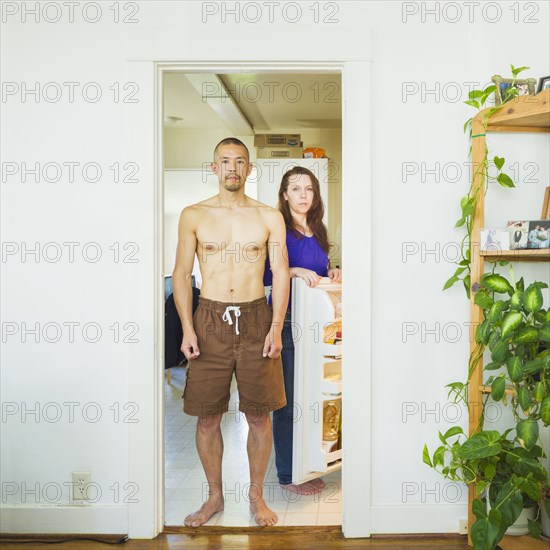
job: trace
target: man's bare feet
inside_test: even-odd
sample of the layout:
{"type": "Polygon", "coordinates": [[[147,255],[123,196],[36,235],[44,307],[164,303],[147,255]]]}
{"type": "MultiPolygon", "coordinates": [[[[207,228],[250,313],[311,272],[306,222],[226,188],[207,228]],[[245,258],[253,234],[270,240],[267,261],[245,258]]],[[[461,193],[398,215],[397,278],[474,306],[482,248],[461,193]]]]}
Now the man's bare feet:
{"type": "Polygon", "coordinates": [[[280,484],[281,488],[284,490],[302,495],[310,495],[320,493],[325,486],[325,482],[321,479],[313,479],[315,480],[308,481],[298,485],[294,484],[280,484]]]}
{"type": "Polygon", "coordinates": [[[223,511],[224,507],[224,503],[223,499],[215,499],[210,499],[202,505],[198,511],[188,515],[184,521],[184,525],[191,527],[198,527],[209,521],[210,518],[216,513],[223,511]]]}
{"type": "Polygon", "coordinates": [[[267,507],[266,502],[262,499],[257,499],[250,504],[250,510],[252,514],[257,525],[262,526],[272,526],[276,524],[278,520],[277,514],[267,507]]]}

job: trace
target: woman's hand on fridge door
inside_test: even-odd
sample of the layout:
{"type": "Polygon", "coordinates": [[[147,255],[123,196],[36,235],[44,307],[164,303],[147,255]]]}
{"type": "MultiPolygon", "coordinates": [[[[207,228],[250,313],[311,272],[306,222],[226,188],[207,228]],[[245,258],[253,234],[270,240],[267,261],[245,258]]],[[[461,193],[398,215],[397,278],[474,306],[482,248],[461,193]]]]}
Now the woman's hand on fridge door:
{"type": "Polygon", "coordinates": [[[342,281],[342,271],[338,268],[333,268],[328,270],[328,276],[331,280],[331,282],[337,283],[341,283],[342,281]]]}
{"type": "Polygon", "coordinates": [[[320,281],[323,278],[314,271],[303,268],[295,267],[290,269],[290,277],[298,277],[306,281],[309,287],[313,287],[317,286],[320,281]]]}

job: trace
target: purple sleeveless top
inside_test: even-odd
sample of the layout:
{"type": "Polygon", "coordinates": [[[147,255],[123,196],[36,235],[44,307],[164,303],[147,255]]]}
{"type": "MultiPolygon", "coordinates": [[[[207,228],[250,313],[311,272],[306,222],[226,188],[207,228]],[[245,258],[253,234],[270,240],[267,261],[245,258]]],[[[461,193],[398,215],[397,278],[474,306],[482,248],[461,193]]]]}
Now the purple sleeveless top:
{"type": "MultiPolygon", "coordinates": [[[[305,236],[299,237],[295,236],[292,232],[287,229],[286,234],[286,243],[288,252],[289,268],[300,267],[314,271],[319,275],[324,277],[328,276],[328,270],[329,260],[325,251],[323,250],[314,236],[310,237],[305,236]]],[[[264,276],[264,286],[272,286],[272,273],[270,268],[269,259],[267,259],[264,276]]],[[[272,304],[271,291],[267,303],[272,304]]],[[[289,296],[288,311],[291,307],[291,296],[289,296]]]]}

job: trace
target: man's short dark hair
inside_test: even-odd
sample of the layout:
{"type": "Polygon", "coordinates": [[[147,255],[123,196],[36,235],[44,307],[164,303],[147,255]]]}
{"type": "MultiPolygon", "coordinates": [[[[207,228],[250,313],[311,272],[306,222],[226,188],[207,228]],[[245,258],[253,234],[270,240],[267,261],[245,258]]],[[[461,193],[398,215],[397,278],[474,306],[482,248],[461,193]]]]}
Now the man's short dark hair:
{"type": "Polygon", "coordinates": [[[242,141],[237,138],[233,137],[227,137],[229,138],[225,138],[218,143],[215,148],[214,153],[214,161],[216,160],[216,156],[219,148],[220,146],[229,145],[237,145],[243,147],[246,151],[248,160],[250,160],[250,155],[249,151],[247,147],[242,141]]]}

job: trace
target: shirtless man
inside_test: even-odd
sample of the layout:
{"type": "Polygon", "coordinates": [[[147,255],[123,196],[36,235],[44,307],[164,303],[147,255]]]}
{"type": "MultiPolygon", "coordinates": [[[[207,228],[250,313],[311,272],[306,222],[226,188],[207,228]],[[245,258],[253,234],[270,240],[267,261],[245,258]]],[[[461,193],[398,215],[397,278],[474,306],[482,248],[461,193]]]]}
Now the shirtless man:
{"type": "Polygon", "coordinates": [[[286,403],[280,354],[282,347],[281,333],[288,301],[290,280],[286,248],[286,233],[284,221],[279,211],[245,196],[244,187],[252,168],[247,147],[236,138],[226,138],[217,145],[211,169],[219,178],[219,194],[184,209],[180,217],[178,243],[173,280],[174,297],[182,324],[184,337],[181,349],[189,361],[184,397],[184,412],[197,416],[196,444],[209,486],[209,497],[199,510],[185,518],[185,526],[197,527],[207,522],[213,514],[224,510],[221,469],[223,449],[220,421],[228,406],[231,377],[235,370],[239,394],[239,409],[245,413],[249,428],[247,446],[250,474],[250,507],[256,523],[261,526],[272,526],[278,521],[277,515],[268,508],[263,498],[263,483],[272,445],[272,435],[269,411],[282,408],[286,403]],[[202,277],[201,295],[197,311],[193,318],[191,280],[195,252],[198,258],[202,277]],[[268,253],[273,275],[272,309],[268,306],[263,285],[264,266],[268,253]]]}

